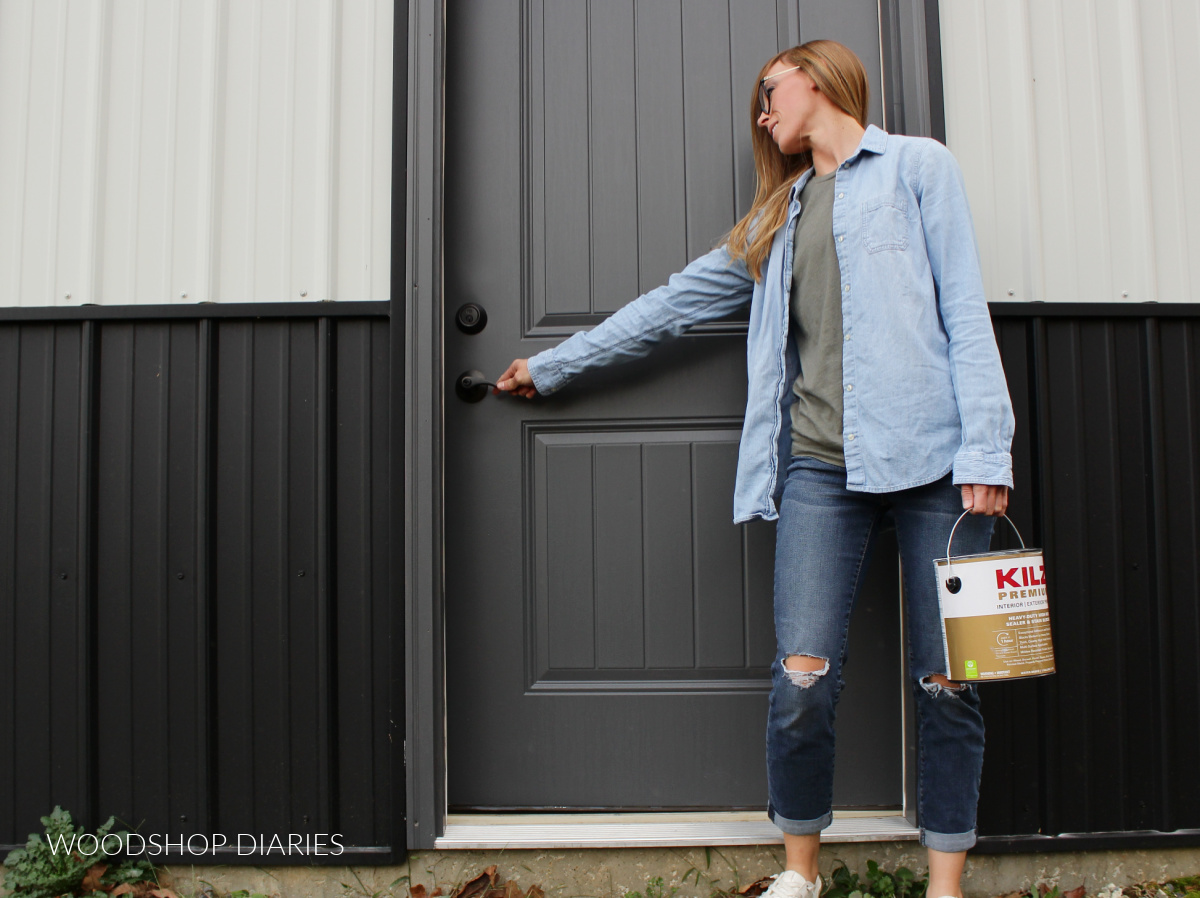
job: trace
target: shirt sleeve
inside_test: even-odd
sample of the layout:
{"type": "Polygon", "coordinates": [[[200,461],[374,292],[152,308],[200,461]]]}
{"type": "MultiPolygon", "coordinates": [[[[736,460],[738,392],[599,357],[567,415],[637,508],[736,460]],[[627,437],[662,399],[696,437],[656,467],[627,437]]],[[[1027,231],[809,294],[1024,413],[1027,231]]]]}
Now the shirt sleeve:
{"type": "Polygon", "coordinates": [[[754,283],[743,260],[734,261],[724,247],[719,247],[693,261],[664,285],[633,300],[591,330],[578,332],[557,346],[533,356],[528,363],[530,375],[539,393],[548,394],[555,392],[579,374],[589,369],[642,357],[662,342],[677,337],[694,324],[723,317],[743,306],[752,296],[754,283]]]}
{"type": "Polygon", "coordinates": [[[983,288],[977,245],[961,172],[951,152],[932,139],[921,158],[917,191],[928,257],[938,296],[939,309],[948,337],[950,371],[962,425],[963,443],[953,462],[953,483],[1013,486],[1011,449],[1015,420],[983,288]]]}

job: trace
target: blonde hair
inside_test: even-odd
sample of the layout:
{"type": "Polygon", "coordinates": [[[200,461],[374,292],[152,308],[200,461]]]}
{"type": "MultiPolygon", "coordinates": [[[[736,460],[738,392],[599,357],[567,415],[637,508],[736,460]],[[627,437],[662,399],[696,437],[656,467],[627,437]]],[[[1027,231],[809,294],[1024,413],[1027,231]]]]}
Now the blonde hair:
{"type": "Polygon", "coordinates": [[[832,40],[814,40],[781,52],[764,65],[756,82],[751,108],[752,143],[757,179],[756,193],[750,211],[731,229],[726,247],[733,258],[743,260],[756,281],[761,279],[763,263],[769,253],[775,232],[785,223],[790,189],[798,176],[812,165],[811,152],[789,155],[783,154],[765,129],[756,124],[759,116],[758,85],[772,67],[781,62],[797,67],[813,81],[819,91],[837,107],[865,127],[869,94],[865,68],[857,56],[846,46],[832,40]]]}

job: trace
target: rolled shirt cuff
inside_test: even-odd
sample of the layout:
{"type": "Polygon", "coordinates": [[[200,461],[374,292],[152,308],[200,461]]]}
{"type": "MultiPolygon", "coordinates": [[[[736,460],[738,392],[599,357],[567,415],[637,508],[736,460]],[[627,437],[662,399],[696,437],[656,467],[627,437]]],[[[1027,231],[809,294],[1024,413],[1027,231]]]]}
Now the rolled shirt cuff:
{"type": "Polygon", "coordinates": [[[1012,458],[1010,453],[959,452],[953,462],[953,484],[958,485],[1002,485],[1013,489],[1012,458]]]}
{"type": "Polygon", "coordinates": [[[528,360],[528,369],[534,386],[541,395],[548,395],[555,392],[565,384],[568,380],[563,374],[553,356],[554,348],[537,354],[528,360]]]}

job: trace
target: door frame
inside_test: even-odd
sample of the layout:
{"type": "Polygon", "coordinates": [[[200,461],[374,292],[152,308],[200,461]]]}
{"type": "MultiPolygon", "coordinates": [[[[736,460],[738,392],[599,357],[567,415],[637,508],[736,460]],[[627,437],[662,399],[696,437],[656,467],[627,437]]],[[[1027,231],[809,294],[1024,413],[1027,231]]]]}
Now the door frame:
{"type": "MultiPolygon", "coordinates": [[[[403,484],[403,493],[392,497],[394,564],[401,564],[404,608],[404,654],[395,667],[405,695],[404,781],[403,785],[407,846],[413,850],[451,847],[446,834],[446,758],[443,524],[443,405],[446,395],[442,353],[445,22],[445,0],[411,0],[396,3],[393,58],[403,64],[393,64],[393,198],[391,419],[393,454],[393,484],[403,484]],[[406,56],[398,56],[395,48],[407,48],[406,56]],[[402,238],[403,256],[395,250],[402,238]]],[[[891,131],[945,138],[937,0],[877,0],[880,19],[884,124],[891,131]]],[[[800,34],[804,4],[815,0],[776,0],[779,17],[794,42],[800,34]]],[[[905,787],[905,822],[915,824],[911,788],[905,787]]],[[[562,823],[556,845],[572,842],[571,826],[562,823]]],[[[709,826],[701,844],[713,844],[719,833],[709,826]]],[[[614,845],[614,840],[602,837],[596,844],[614,845]]]]}

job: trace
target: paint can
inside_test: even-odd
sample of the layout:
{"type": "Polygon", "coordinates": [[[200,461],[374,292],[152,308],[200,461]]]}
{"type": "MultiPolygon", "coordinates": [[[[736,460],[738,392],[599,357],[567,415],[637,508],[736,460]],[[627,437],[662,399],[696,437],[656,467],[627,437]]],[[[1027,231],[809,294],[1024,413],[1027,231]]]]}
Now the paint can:
{"type": "Polygon", "coordinates": [[[946,557],[934,560],[942,622],[943,644],[949,679],[956,681],[977,681],[1027,678],[1055,673],[1055,664],[1042,549],[1027,548],[1014,523],[1004,515],[1021,543],[1021,549],[952,557],[951,547],[955,531],[969,510],[958,518],[948,540],[946,557]]]}

